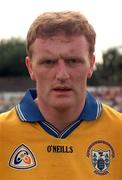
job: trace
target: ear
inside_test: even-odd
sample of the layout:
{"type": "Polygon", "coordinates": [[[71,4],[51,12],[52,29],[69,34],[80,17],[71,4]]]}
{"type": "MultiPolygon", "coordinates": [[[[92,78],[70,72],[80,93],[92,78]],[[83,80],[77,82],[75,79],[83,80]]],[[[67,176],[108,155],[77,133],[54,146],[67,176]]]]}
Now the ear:
{"type": "Polygon", "coordinates": [[[33,72],[32,61],[29,56],[26,56],[25,61],[26,66],[28,70],[30,76],[32,80],[35,80],[35,77],[33,72]]]}
{"type": "Polygon", "coordinates": [[[88,78],[91,78],[92,75],[94,70],[95,60],[95,55],[93,54],[91,58],[90,56],[90,67],[88,73],[88,78]]]}

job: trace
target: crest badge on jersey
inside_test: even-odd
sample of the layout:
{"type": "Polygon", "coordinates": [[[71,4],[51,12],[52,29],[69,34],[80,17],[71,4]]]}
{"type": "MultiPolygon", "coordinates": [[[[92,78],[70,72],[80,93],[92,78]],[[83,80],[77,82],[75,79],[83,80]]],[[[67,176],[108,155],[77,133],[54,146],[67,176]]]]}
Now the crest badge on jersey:
{"type": "Polygon", "coordinates": [[[93,142],[88,148],[87,153],[87,157],[91,158],[92,165],[94,169],[94,173],[95,173],[102,176],[103,175],[107,175],[109,173],[109,169],[111,162],[111,161],[115,156],[114,150],[113,149],[111,145],[107,142],[102,140],[100,140],[93,142]]]}
{"type": "Polygon", "coordinates": [[[16,169],[27,169],[32,168],[36,166],[36,160],[33,153],[26,145],[22,144],[18,146],[14,151],[9,161],[9,166],[16,169]]]}

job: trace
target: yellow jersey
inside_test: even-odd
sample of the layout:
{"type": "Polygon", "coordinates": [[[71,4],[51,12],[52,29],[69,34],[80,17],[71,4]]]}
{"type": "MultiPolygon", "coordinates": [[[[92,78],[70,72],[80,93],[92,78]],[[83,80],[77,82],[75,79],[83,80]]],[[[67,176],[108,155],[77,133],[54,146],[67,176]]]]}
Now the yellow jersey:
{"type": "Polygon", "coordinates": [[[87,94],[84,108],[79,117],[71,124],[61,132],[60,132],[53,126],[46,121],[39,110],[34,101],[36,94],[36,90],[29,90],[18,105],[9,111],[1,114],[0,117],[0,180],[22,180],[26,179],[33,180],[122,180],[122,115],[118,112],[106,105],[102,104],[89,94],[87,94]]]}

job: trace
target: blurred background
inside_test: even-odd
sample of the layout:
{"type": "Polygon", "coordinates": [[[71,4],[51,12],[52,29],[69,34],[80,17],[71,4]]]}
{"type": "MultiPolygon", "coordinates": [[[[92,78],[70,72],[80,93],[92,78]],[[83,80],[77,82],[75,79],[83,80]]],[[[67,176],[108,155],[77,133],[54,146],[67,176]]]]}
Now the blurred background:
{"type": "Polygon", "coordinates": [[[48,11],[72,10],[79,11],[85,15],[94,27],[97,35],[96,44],[96,49],[95,53],[96,57],[96,64],[92,78],[88,82],[88,90],[100,100],[105,103],[113,107],[122,113],[122,21],[121,23],[122,11],[121,9],[122,5],[122,0],[104,0],[100,1],[96,0],[54,0],[27,0],[23,1],[13,0],[0,0],[0,113],[9,109],[19,102],[27,89],[35,87],[35,84],[30,79],[25,66],[24,61],[26,55],[25,46],[25,41],[27,32],[29,27],[35,18],[41,13],[48,11]]]}

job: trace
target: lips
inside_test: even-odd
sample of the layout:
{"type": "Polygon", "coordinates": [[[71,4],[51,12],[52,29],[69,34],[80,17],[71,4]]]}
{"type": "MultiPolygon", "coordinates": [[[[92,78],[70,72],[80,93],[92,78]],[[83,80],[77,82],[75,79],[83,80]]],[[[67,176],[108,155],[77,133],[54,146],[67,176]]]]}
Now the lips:
{"type": "Polygon", "coordinates": [[[61,86],[53,88],[54,91],[61,92],[66,92],[71,91],[71,88],[67,87],[64,87],[61,86]]]}

